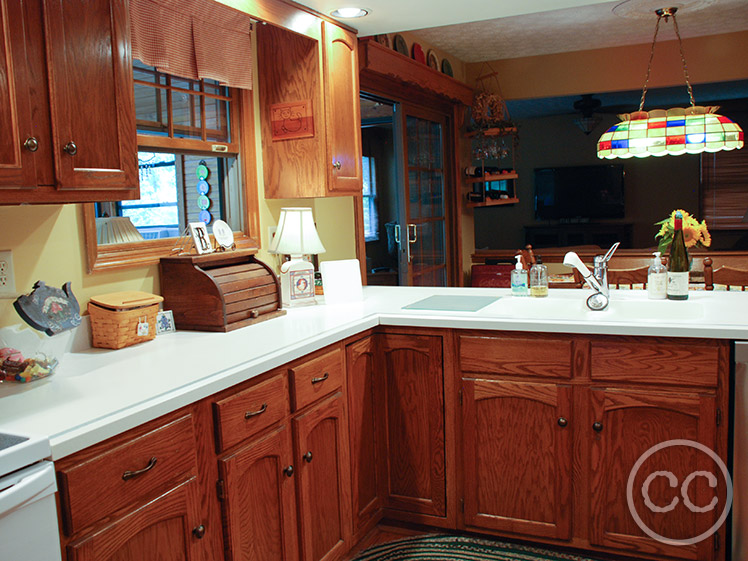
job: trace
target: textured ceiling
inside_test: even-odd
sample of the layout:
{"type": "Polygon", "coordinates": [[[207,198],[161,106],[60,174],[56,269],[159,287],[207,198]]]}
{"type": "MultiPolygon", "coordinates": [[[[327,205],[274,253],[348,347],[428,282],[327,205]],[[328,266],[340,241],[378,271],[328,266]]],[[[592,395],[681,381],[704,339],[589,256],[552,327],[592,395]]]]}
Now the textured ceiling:
{"type": "MultiPolygon", "coordinates": [[[[467,23],[445,26],[414,31],[422,40],[453,55],[466,62],[475,62],[647,43],[651,43],[657,16],[634,18],[613,14],[613,8],[621,4],[620,0],[615,2],[467,23]]],[[[748,30],[748,0],[713,0],[704,10],[689,12],[686,6],[677,15],[681,35],[685,38],[748,30]]],[[[672,22],[661,24],[658,41],[675,39],[672,22]]],[[[664,6],[662,0],[636,2],[644,12],[664,6]]],[[[668,6],[685,2],[663,2],[668,6]]]]}
{"type": "MultiPolygon", "coordinates": [[[[678,21],[683,38],[748,30],[748,0],[458,0],[301,0],[304,4],[326,14],[337,8],[359,4],[371,12],[364,18],[340,20],[359,30],[359,36],[413,30],[422,40],[466,62],[476,62],[645,43],[651,43],[656,19],[654,9],[665,7],[679,7],[678,21]]],[[[660,36],[662,40],[675,39],[672,24],[661,25],[660,36]]]]}

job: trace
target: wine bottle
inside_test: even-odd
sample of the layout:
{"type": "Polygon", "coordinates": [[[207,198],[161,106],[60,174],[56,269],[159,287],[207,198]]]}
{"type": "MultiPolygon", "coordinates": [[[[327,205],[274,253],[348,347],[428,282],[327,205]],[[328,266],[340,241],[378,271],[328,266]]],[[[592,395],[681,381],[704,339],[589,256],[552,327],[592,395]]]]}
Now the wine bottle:
{"type": "Polygon", "coordinates": [[[682,226],[682,214],[677,212],[674,219],[674,233],[672,242],[670,248],[667,277],[667,298],[670,300],[684,300],[688,299],[689,276],[689,257],[685,244],[682,226]]]}

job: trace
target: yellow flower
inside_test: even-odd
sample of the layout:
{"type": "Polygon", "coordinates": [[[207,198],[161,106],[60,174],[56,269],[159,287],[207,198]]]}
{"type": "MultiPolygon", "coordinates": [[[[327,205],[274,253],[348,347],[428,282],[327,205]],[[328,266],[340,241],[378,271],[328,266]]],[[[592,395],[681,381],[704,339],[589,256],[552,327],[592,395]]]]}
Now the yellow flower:
{"type": "Polygon", "coordinates": [[[700,222],[689,213],[682,209],[676,209],[671,212],[669,217],[662,221],[660,228],[654,238],[660,238],[659,246],[661,251],[666,251],[672,240],[674,233],[674,225],[676,214],[681,212],[682,218],[682,225],[685,245],[688,249],[697,246],[709,247],[711,244],[711,239],[705,220],[700,222]]]}
{"type": "Polygon", "coordinates": [[[701,228],[702,244],[706,247],[710,247],[711,243],[711,236],[707,228],[705,220],[702,220],[701,225],[700,223],[701,228]]]}
{"type": "Polygon", "coordinates": [[[699,228],[694,228],[692,224],[685,225],[684,223],[683,230],[683,235],[685,244],[687,248],[692,248],[700,241],[701,237],[701,232],[699,228]]]}

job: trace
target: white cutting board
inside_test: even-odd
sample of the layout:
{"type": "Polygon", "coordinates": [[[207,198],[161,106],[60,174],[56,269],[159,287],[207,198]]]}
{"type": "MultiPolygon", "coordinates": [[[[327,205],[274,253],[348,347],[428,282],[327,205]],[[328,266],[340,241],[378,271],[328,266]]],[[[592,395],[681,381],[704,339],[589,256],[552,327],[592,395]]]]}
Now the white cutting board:
{"type": "Polygon", "coordinates": [[[351,259],[347,260],[327,261],[320,263],[320,270],[322,277],[325,303],[330,304],[358,301],[363,300],[363,295],[360,265],[358,259],[351,259]]]}

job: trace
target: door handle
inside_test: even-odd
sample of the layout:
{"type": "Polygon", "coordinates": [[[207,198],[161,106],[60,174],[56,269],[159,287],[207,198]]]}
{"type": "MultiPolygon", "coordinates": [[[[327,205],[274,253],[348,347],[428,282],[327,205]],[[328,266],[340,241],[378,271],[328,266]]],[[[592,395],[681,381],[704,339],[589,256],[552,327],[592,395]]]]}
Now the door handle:
{"type": "Polygon", "coordinates": [[[407,255],[407,262],[410,263],[412,262],[412,256],[410,248],[410,245],[417,241],[417,225],[412,223],[408,223],[406,227],[406,233],[407,241],[406,245],[407,255]],[[411,227],[413,234],[411,238],[411,227]]]}
{"type": "Polygon", "coordinates": [[[394,225],[394,237],[395,241],[398,245],[399,247],[401,240],[401,229],[399,224],[394,225]]]}

